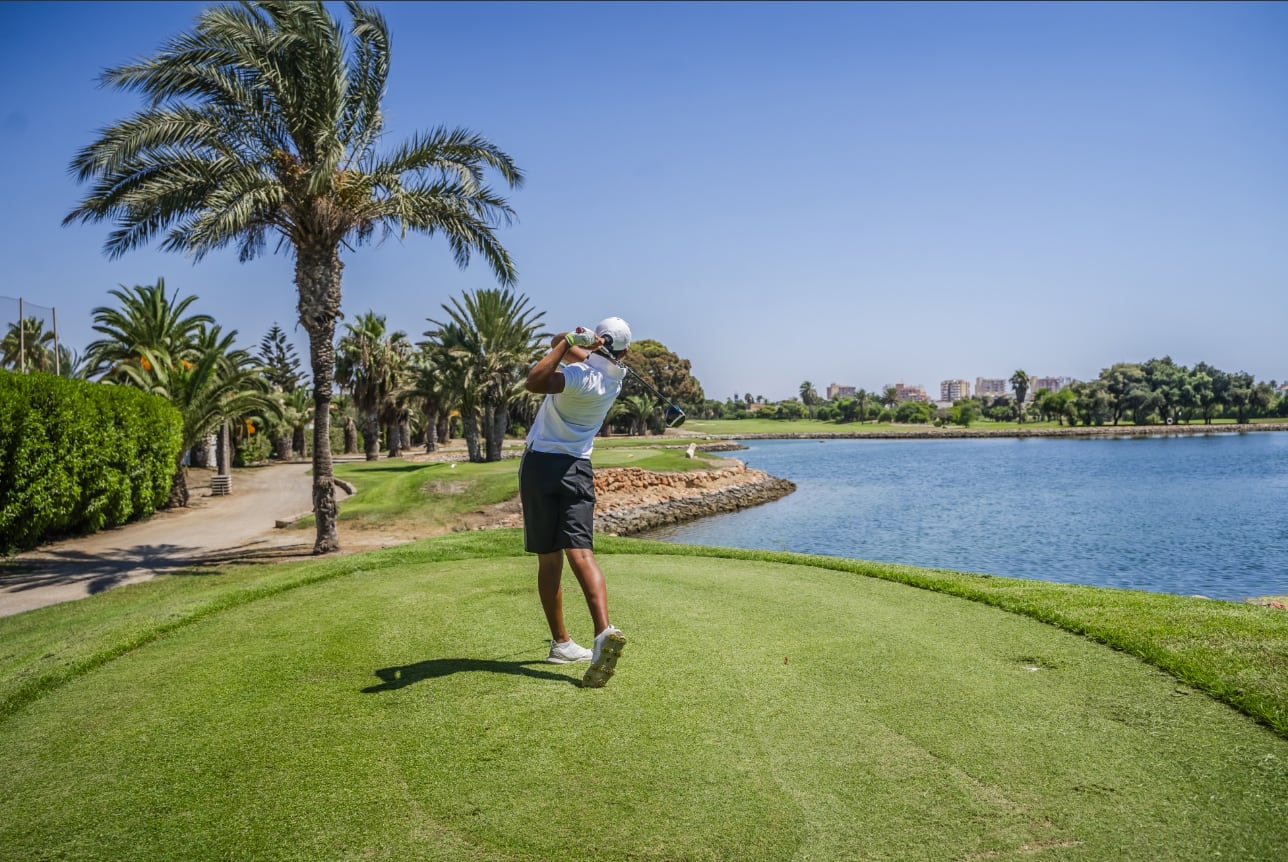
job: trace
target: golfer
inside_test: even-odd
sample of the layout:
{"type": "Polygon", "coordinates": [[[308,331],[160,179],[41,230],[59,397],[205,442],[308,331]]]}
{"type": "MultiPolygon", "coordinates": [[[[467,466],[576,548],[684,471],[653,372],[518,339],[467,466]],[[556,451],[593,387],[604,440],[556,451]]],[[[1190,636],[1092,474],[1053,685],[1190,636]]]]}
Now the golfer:
{"type": "Polygon", "coordinates": [[[525,382],[528,391],[545,395],[527,438],[519,472],[525,551],[538,554],[538,593],[552,635],[548,663],[591,662],[583,678],[583,686],[603,687],[612,675],[627,638],[609,622],[605,579],[593,554],[593,523],[595,496],[590,458],[595,437],[622,388],[625,370],[595,351],[605,347],[620,360],[631,342],[631,330],[623,319],[612,316],[598,323],[593,332],[581,327],[554,337],[550,351],[532,367],[525,382]],[[564,625],[561,582],[565,556],[585,596],[595,631],[593,651],[575,644],[564,625]]]}

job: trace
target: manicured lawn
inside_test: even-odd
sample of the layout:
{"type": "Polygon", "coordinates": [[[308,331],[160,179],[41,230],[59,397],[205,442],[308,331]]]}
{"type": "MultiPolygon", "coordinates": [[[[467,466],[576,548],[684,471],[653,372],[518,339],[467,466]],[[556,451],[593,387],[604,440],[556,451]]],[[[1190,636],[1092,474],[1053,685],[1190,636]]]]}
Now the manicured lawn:
{"type": "MultiPolygon", "coordinates": [[[[5,771],[0,859],[524,859],[1233,859],[1279,859],[1288,843],[1288,738],[1281,681],[1288,640],[1288,615],[1266,608],[784,554],[700,549],[610,538],[600,544],[615,620],[630,639],[617,676],[604,690],[580,689],[578,668],[544,665],[545,629],[535,597],[533,560],[518,553],[517,531],[457,534],[365,555],[175,576],[0,620],[0,767],[5,771]],[[1176,678],[1207,673],[1270,704],[1257,722],[1176,678]],[[1167,674],[1127,650],[1171,666],[1167,674]]],[[[587,617],[571,585],[567,608],[575,637],[589,640],[587,617]]]]}
{"type": "MultiPolygon", "coordinates": [[[[358,494],[341,502],[340,521],[355,529],[384,528],[401,523],[413,523],[426,534],[443,531],[459,521],[463,514],[506,501],[518,495],[518,459],[510,458],[494,463],[444,462],[419,462],[391,459],[372,462],[356,461],[337,463],[334,468],[335,475],[355,485],[358,494]]],[[[631,467],[660,472],[679,472],[708,469],[721,463],[707,458],[688,459],[683,448],[658,448],[660,439],[622,441],[596,446],[592,462],[597,467],[631,467]]],[[[314,522],[311,516],[294,524],[297,529],[313,529],[314,522]]]]}

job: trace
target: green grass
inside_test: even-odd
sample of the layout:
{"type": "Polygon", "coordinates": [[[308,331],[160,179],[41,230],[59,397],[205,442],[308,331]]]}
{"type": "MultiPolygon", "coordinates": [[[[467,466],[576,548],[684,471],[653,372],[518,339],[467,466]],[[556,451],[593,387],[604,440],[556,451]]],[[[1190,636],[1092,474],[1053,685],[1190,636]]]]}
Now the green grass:
{"type": "MultiPolygon", "coordinates": [[[[398,523],[413,523],[426,535],[444,531],[457,523],[464,514],[512,499],[517,493],[518,459],[507,459],[493,463],[445,462],[408,462],[397,458],[373,462],[359,461],[336,463],[334,475],[353,484],[358,492],[341,503],[339,521],[355,529],[385,528],[398,523]]],[[[708,458],[687,458],[683,448],[660,448],[657,438],[650,441],[623,441],[596,446],[592,460],[596,467],[631,467],[660,472],[680,472],[705,469],[720,465],[708,458]]],[[[312,529],[315,521],[311,515],[295,523],[295,529],[312,529]]]]}
{"type": "MultiPolygon", "coordinates": [[[[1278,859],[1288,828],[1288,614],[1256,606],[783,553],[700,548],[609,537],[598,542],[616,621],[631,637],[619,676],[601,692],[579,689],[576,668],[543,665],[544,626],[518,531],[460,533],[370,554],[175,575],[0,620],[0,767],[6,772],[0,858],[43,859],[1023,859],[1278,859]]],[[[359,462],[336,467],[360,492],[342,505],[342,528],[451,518],[514,495],[518,461],[495,464],[359,462]]],[[[673,470],[705,467],[662,441],[615,440],[596,446],[595,465],[673,470]]],[[[567,611],[575,636],[590,640],[580,598],[570,582],[567,611]]]]}
{"type": "MultiPolygon", "coordinates": [[[[0,751],[6,815],[0,823],[0,859],[355,859],[426,860],[659,859],[1278,859],[1288,841],[1288,727],[1284,723],[1288,615],[1267,608],[780,553],[704,549],[608,538],[600,546],[615,621],[631,638],[617,676],[605,690],[580,690],[577,668],[544,665],[544,624],[535,598],[533,558],[519,554],[518,531],[452,535],[370,554],[172,576],[0,620],[0,751]],[[1256,721],[1178,681],[1177,676],[1224,694],[1257,693],[1240,704],[1256,721]]],[[[588,641],[586,613],[570,585],[567,608],[574,635],[588,641]]]]}
{"type": "MultiPolygon", "coordinates": [[[[341,502],[340,519],[357,528],[382,527],[399,520],[414,519],[428,530],[442,529],[457,521],[462,514],[511,499],[517,492],[517,460],[484,463],[408,462],[395,459],[374,462],[354,462],[335,464],[335,476],[353,483],[358,493],[341,502]]],[[[312,528],[312,516],[302,521],[299,526],[312,528]]]]}

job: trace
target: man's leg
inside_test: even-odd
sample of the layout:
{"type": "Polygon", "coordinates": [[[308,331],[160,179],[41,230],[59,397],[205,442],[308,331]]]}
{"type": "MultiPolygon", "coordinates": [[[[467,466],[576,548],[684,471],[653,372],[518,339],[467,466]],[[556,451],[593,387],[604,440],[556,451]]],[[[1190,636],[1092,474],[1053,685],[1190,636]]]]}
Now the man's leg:
{"type": "Polygon", "coordinates": [[[566,641],[570,638],[564,625],[561,582],[563,563],[562,552],[556,551],[548,554],[539,554],[538,589],[541,603],[547,619],[552,639],[557,643],[566,641]]]}
{"type": "Polygon", "coordinates": [[[609,626],[609,622],[605,579],[591,549],[566,549],[566,554],[573,572],[577,579],[584,594],[594,627],[596,637],[609,626]]]}
{"type": "Polygon", "coordinates": [[[596,688],[604,686],[614,674],[616,665],[626,641],[622,632],[609,624],[605,580],[591,549],[567,549],[566,554],[584,593],[592,618],[596,634],[590,666],[583,676],[583,685],[596,688]]]}

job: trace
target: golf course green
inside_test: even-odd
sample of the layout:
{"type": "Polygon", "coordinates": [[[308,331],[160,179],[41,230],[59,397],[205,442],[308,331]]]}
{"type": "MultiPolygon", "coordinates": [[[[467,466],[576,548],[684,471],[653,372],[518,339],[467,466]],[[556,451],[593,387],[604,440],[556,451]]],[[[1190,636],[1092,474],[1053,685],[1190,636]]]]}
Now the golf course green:
{"type": "MultiPolygon", "coordinates": [[[[614,622],[629,638],[617,675],[604,690],[579,687],[581,666],[545,665],[546,635],[535,593],[535,568],[513,530],[453,535],[363,555],[167,578],[0,620],[0,763],[3,806],[0,859],[359,860],[1279,859],[1288,843],[1288,738],[1259,721],[1121,649],[985,602],[1045,602],[1036,589],[1063,595],[1088,632],[1112,617],[1123,591],[1048,585],[776,554],[714,552],[624,539],[601,542],[614,622]],[[967,585],[979,580],[1000,598],[977,601],[896,582],[919,575],[967,585]]],[[[1231,606],[1270,632],[1276,651],[1288,640],[1288,616],[1266,608],[1231,606]]],[[[575,587],[565,595],[573,637],[588,643],[589,625],[575,587]]],[[[1159,620],[1206,606],[1199,600],[1165,597],[1159,620]]]]}

